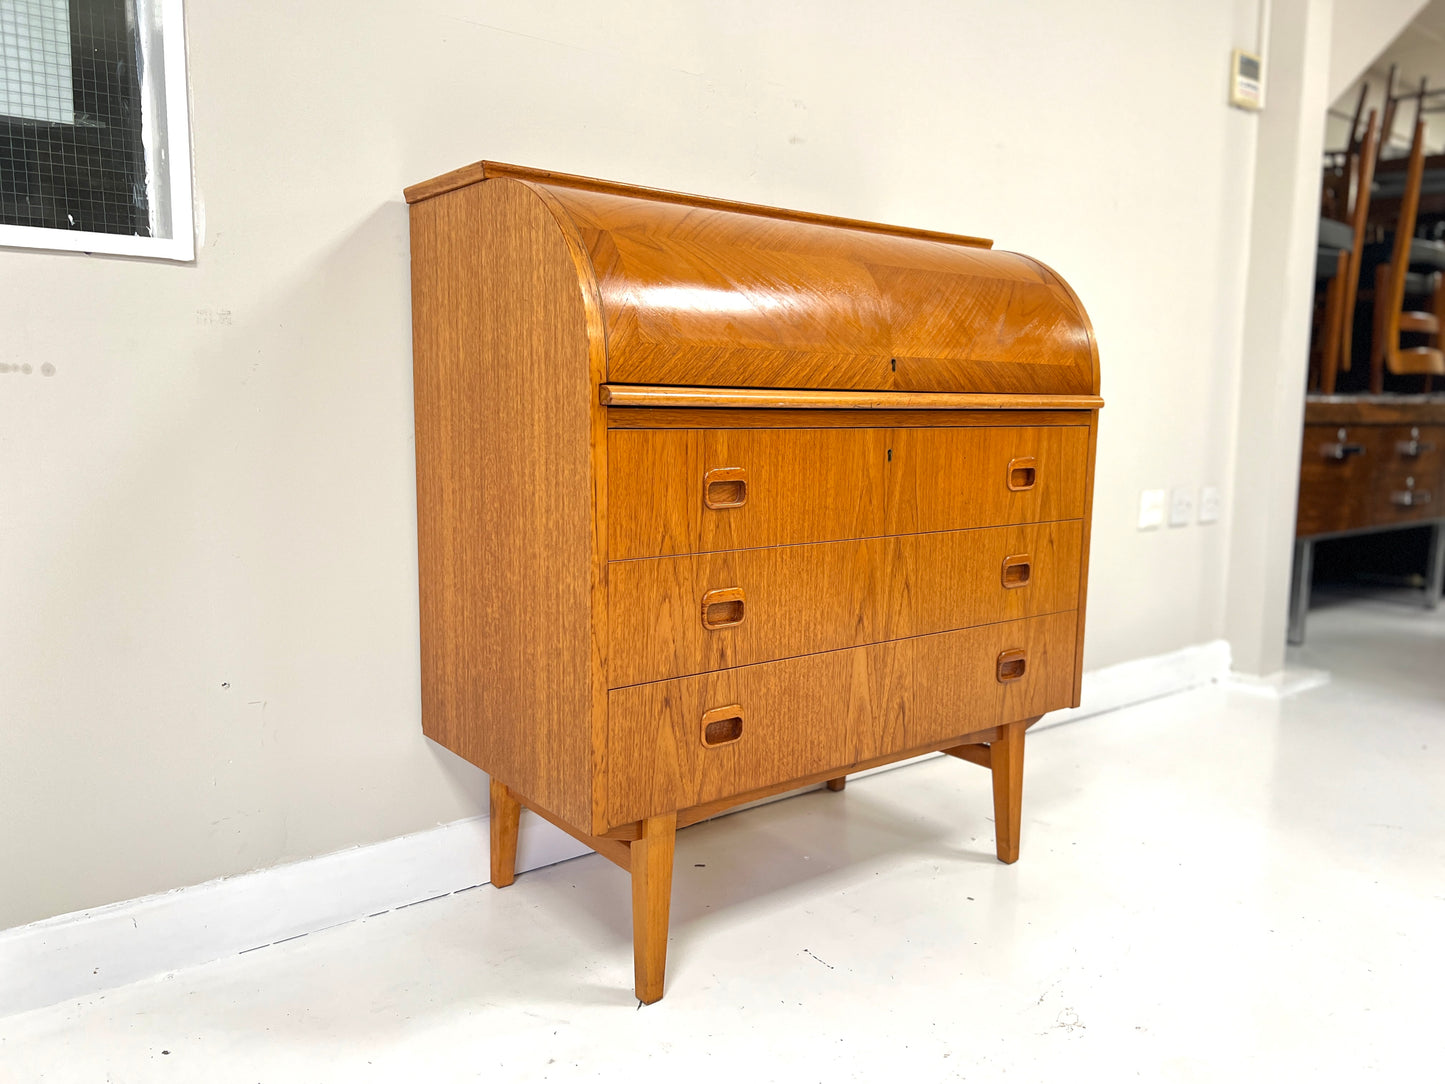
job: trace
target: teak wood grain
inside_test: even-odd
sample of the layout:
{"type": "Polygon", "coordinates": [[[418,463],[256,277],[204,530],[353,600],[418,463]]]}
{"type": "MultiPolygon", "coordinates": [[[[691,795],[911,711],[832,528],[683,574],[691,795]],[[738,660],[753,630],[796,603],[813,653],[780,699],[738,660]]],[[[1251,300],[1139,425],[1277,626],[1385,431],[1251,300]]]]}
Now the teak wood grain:
{"type": "Polygon", "coordinates": [[[600,401],[610,407],[681,407],[693,409],[800,409],[895,410],[1091,410],[1103,407],[1102,399],[1094,395],[1046,395],[958,393],[795,390],[768,388],[696,388],[642,385],[608,384],[601,387],[600,401]]]}
{"type": "Polygon", "coordinates": [[[609,572],[611,637],[610,680],[614,687],[1072,609],[1077,604],[1082,523],[1065,522],[768,548],[613,563],[609,572]],[[700,602],[712,591],[740,588],[740,623],[709,629],[700,616],[700,602]],[[1002,569],[1011,558],[1014,575],[1027,571],[1027,582],[1007,587],[1002,569]]]}
{"type": "Polygon", "coordinates": [[[520,185],[488,185],[463,189],[411,207],[411,228],[423,731],[427,736],[499,776],[504,782],[577,824],[592,822],[592,735],[576,721],[589,719],[593,707],[594,489],[592,415],[602,416],[593,391],[602,377],[589,347],[587,316],[572,254],[544,202],[520,185]]]}
{"type": "Polygon", "coordinates": [[[1044,712],[1078,702],[1100,376],[1098,345],[1079,298],[1050,267],[973,238],[662,191],[484,162],[410,188],[423,733],[490,773],[492,881],[513,880],[520,811],[527,807],[630,872],[636,995],[645,1003],[663,996],[675,829],[748,801],[936,750],[989,749],[1002,860],[1018,857],[1023,731],[1044,712]]]}
{"type": "Polygon", "coordinates": [[[1070,704],[1076,617],[1070,612],[743,667],[692,677],[628,687],[611,691],[607,789],[609,821],[615,826],[833,768],[841,768],[897,748],[919,746],[959,732],[961,715],[983,727],[1033,716],[1070,704]],[[742,736],[728,744],[708,749],[700,739],[701,719],[708,710],[737,704],[743,716],[742,736]],[[1018,647],[1025,652],[1029,665],[1022,679],[1002,685],[995,670],[998,654],[1018,647]]]}
{"type": "Polygon", "coordinates": [[[1077,518],[1083,513],[1089,429],[1077,426],[1017,428],[940,428],[776,430],[609,430],[610,551],[614,560],[1077,518]],[[747,470],[747,500],[739,507],[712,510],[702,502],[700,486],[707,471],[729,466],[747,470]],[[1036,482],[1030,490],[1012,491],[1007,484],[1009,463],[1026,457],[1036,460],[1036,482]]]}

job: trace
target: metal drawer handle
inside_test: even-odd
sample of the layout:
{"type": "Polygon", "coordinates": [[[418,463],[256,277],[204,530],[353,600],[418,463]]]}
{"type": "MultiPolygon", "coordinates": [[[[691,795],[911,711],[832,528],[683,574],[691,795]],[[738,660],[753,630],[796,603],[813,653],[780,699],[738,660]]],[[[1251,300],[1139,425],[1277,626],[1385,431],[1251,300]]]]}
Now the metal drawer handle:
{"type": "Polygon", "coordinates": [[[744,721],[741,707],[736,704],[709,710],[702,715],[701,740],[704,747],[714,748],[738,741],[742,735],[744,721]]]}
{"type": "Polygon", "coordinates": [[[998,683],[1009,683],[1020,679],[1024,676],[1027,667],[1026,654],[1023,649],[1016,648],[1003,651],[997,658],[996,669],[998,683]]]}
{"type": "Polygon", "coordinates": [[[1025,491],[1033,488],[1037,479],[1037,466],[1035,457],[1021,457],[1013,459],[1009,462],[1006,476],[1008,489],[1012,491],[1025,491]]]}
{"type": "Polygon", "coordinates": [[[1345,460],[1352,456],[1365,454],[1366,450],[1365,446],[1361,444],[1340,441],[1321,445],[1320,452],[1323,457],[1339,461],[1345,460]]]}
{"type": "Polygon", "coordinates": [[[711,509],[724,509],[740,507],[745,504],[747,497],[747,486],[746,469],[741,467],[723,467],[707,471],[704,477],[704,504],[711,509]]]}
{"type": "Polygon", "coordinates": [[[1003,563],[1001,576],[1002,586],[1007,589],[1020,588],[1028,585],[1031,579],[1031,556],[1027,554],[1023,554],[1006,557],[1003,563]]]}
{"type": "Polygon", "coordinates": [[[1414,458],[1426,453],[1434,451],[1435,447],[1433,442],[1420,440],[1413,435],[1410,440],[1397,442],[1397,450],[1403,457],[1414,458]]]}
{"type": "Polygon", "coordinates": [[[1432,493],[1428,490],[1407,489],[1407,490],[1391,492],[1391,500],[1394,505],[1407,508],[1431,503],[1432,493]]]}
{"type": "Polygon", "coordinates": [[[711,590],[703,594],[701,606],[701,620],[704,629],[713,630],[735,627],[743,623],[746,611],[743,588],[734,587],[711,590]]]}

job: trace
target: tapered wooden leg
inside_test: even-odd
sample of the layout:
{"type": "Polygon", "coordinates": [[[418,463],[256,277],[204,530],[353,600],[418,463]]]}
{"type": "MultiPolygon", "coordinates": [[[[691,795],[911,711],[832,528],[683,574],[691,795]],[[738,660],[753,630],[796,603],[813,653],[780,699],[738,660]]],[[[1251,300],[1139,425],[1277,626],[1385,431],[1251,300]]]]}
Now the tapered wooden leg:
{"type": "Polygon", "coordinates": [[[846,776],[828,780],[825,785],[829,791],[840,792],[844,790],[846,783],[846,776]]]}
{"type": "Polygon", "coordinates": [[[1018,721],[1005,727],[999,739],[989,744],[996,828],[996,849],[999,860],[1005,863],[1015,863],[1019,857],[1022,798],[1025,721],[1018,721]]]}
{"type": "Polygon", "coordinates": [[[639,838],[630,844],[630,869],[632,884],[635,990],[638,1000],[648,1005],[663,997],[667,947],[671,884],[675,843],[676,813],[668,813],[643,820],[639,838]]]}
{"type": "Polygon", "coordinates": [[[515,871],[521,806],[517,796],[503,784],[492,778],[490,785],[490,859],[491,883],[498,888],[511,885],[515,878],[515,871]]]}

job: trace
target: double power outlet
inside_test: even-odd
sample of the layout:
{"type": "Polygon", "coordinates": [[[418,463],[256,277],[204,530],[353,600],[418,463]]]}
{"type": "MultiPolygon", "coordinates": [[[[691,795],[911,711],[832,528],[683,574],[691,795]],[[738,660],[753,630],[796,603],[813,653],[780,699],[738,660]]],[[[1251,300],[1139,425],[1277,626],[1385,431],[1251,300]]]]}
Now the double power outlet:
{"type": "MultiPolygon", "coordinates": [[[[1192,486],[1176,486],[1169,490],[1153,489],[1141,491],[1139,507],[1138,526],[1139,530],[1151,530],[1163,526],[1166,521],[1166,497],[1167,501],[1167,522],[1170,527],[1184,527],[1194,522],[1195,494],[1192,486]]],[[[1220,489],[1214,486],[1204,486],[1199,492],[1197,523],[1203,524],[1214,523],[1220,518],[1220,489]]]]}

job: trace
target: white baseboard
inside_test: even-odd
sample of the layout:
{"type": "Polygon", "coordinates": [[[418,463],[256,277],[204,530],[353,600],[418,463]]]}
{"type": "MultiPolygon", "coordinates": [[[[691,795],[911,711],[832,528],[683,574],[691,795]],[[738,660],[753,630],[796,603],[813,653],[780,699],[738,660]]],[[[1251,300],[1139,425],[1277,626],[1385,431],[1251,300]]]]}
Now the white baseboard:
{"type": "MultiPolygon", "coordinates": [[[[0,1016],[34,1009],[214,960],[488,882],[488,818],[478,817],[373,844],[50,919],[0,932],[0,1016]]],[[[1034,732],[1229,677],[1230,654],[1227,642],[1217,641],[1084,674],[1082,706],[1049,715],[1034,732]]],[[[524,812],[517,870],[530,870],[587,853],[585,846],[541,819],[524,812]]]]}
{"type": "Polygon", "coordinates": [[[1231,651],[1227,640],[1216,640],[1163,654],[1129,661],[1085,673],[1083,677],[1080,707],[1051,713],[1030,733],[1158,698],[1202,685],[1225,680],[1230,676],[1231,651]]]}
{"type": "MultiPolygon", "coordinates": [[[[34,1009],[235,954],[489,882],[489,825],[486,816],[446,824],[402,837],[53,918],[0,932],[0,1016],[34,1009]]],[[[523,814],[517,869],[533,869],[588,853],[588,848],[528,811],[523,814]]]]}

